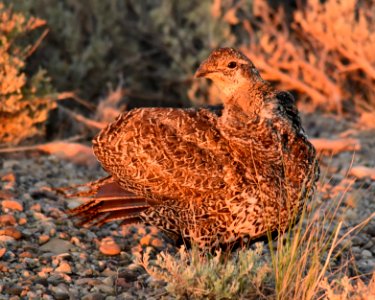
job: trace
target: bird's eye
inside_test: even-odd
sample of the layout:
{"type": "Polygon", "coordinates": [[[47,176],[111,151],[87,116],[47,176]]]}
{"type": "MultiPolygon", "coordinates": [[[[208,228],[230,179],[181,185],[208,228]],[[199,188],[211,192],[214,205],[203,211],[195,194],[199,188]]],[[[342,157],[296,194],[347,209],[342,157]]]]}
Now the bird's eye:
{"type": "Polygon", "coordinates": [[[237,63],[233,61],[228,63],[228,68],[232,69],[236,68],[237,64],[237,63]]]}

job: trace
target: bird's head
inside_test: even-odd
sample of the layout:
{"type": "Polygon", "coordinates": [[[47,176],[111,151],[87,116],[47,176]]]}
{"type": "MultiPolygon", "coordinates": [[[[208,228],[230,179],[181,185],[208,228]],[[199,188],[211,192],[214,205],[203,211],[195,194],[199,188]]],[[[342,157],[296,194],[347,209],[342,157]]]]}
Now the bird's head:
{"type": "Polygon", "coordinates": [[[195,78],[203,77],[211,79],[216,84],[226,97],[230,97],[239,92],[241,88],[250,87],[259,82],[263,81],[252,61],[239,51],[232,48],[220,48],[213,51],[206,60],[202,62],[195,74],[195,78]]]}

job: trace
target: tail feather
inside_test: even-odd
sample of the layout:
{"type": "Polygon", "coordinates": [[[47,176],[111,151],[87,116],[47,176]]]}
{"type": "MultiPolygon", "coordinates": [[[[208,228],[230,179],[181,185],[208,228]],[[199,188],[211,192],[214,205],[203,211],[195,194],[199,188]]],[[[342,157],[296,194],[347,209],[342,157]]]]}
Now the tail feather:
{"type": "Polygon", "coordinates": [[[124,224],[136,223],[141,221],[140,217],[140,213],[146,210],[151,206],[145,198],[135,195],[135,194],[125,190],[115,182],[106,180],[102,185],[97,187],[96,190],[95,195],[85,203],[69,211],[70,214],[77,217],[80,225],[96,226],[100,226],[108,222],[119,220],[124,224]]]}

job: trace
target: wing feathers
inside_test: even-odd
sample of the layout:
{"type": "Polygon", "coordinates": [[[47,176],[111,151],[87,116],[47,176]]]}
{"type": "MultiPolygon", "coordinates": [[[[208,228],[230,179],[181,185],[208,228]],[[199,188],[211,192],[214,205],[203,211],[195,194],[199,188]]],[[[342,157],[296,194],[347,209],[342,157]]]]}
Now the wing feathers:
{"type": "Polygon", "coordinates": [[[88,200],[88,202],[76,208],[69,211],[69,213],[75,216],[78,216],[81,225],[95,225],[99,226],[111,221],[118,220],[122,220],[127,223],[138,222],[140,221],[140,213],[148,209],[151,205],[145,199],[121,188],[117,183],[111,182],[100,187],[94,197],[88,200]]]}

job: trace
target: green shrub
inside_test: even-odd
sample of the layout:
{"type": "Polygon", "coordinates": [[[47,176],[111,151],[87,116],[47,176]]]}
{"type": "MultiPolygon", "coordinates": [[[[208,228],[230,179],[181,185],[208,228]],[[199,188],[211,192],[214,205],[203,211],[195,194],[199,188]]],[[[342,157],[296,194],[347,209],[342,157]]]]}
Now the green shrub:
{"type": "Polygon", "coordinates": [[[220,45],[233,45],[235,40],[230,31],[230,26],[221,16],[226,8],[231,6],[232,1],[227,1],[226,5],[219,3],[215,16],[212,12],[213,5],[211,0],[195,1],[159,0],[115,0],[111,1],[91,0],[68,0],[64,1],[52,0],[7,0],[13,3],[14,8],[23,12],[32,13],[46,20],[50,30],[41,50],[34,59],[43,63],[53,80],[54,85],[61,91],[73,90],[78,91],[81,97],[95,101],[107,91],[106,83],[110,82],[115,83],[121,75],[128,89],[127,94],[131,101],[129,106],[158,105],[178,106],[189,105],[189,100],[186,92],[191,82],[192,74],[202,59],[206,58],[211,49],[220,45]]]}

